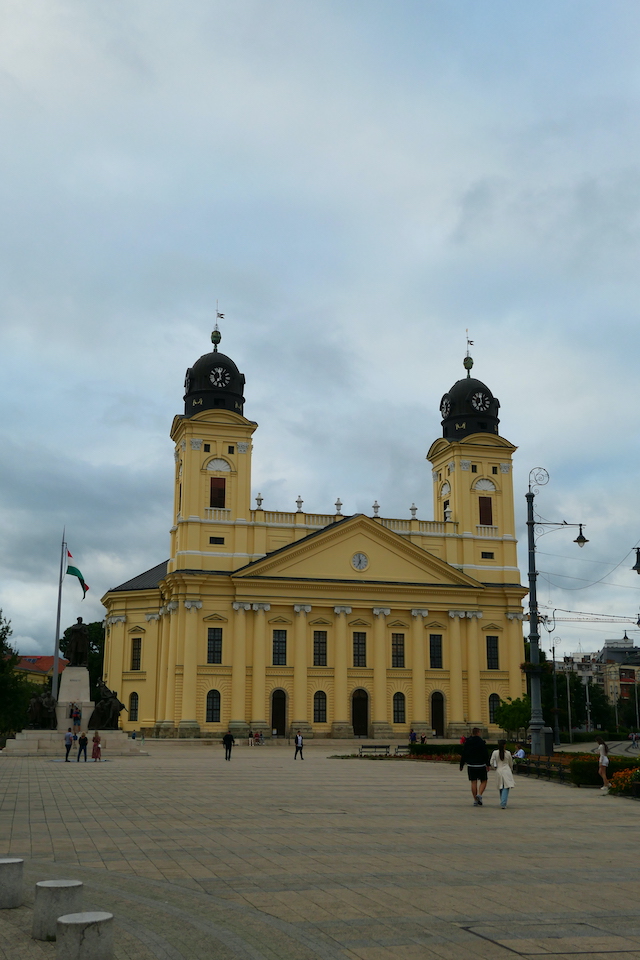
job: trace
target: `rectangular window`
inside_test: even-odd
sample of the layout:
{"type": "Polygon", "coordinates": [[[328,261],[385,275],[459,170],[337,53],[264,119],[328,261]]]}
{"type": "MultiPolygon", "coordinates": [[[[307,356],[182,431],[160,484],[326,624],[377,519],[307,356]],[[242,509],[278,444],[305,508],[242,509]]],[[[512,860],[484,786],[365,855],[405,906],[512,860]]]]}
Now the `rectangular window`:
{"type": "Polygon", "coordinates": [[[217,478],[213,477],[210,481],[210,502],[209,506],[213,508],[219,508],[223,509],[225,506],[225,478],[217,478]]]}
{"type": "Polygon", "coordinates": [[[366,667],[366,632],[353,632],[353,667],[366,667]]]}
{"type": "Polygon", "coordinates": [[[206,443],[204,445],[204,452],[210,452],[210,444],[206,443]]]}
{"type": "Polygon", "coordinates": [[[209,539],[209,543],[213,545],[214,544],[224,545],[225,541],[225,537],[210,537],[209,539]]]}
{"type": "Polygon", "coordinates": [[[131,669],[132,671],[141,669],[141,652],[142,638],[132,638],[131,655],[131,669]]]}
{"type": "Polygon", "coordinates": [[[273,630],[273,665],[275,666],[286,665],[286,656],[287,630],[273,630]]]}
{"type": "Polygon", "coordinates": [[[473,473],[477,473],[477,466],[476,464],[472,464],[471,467],[471,472],[473,473]]]}
{"type": "Polygon", "coordinates": [[[405,638],[403,633],[392,633],[392,668],[404,668],[405,662],[404,642],[405,638]]]}
{"type": "Polygon", "coordinates": [[[492,509],[492,501],[491,497],[478,497],[479,507],[479,523],[482,525],[486,525],[490,526],[493,524],[492,509]]]}
{"type": "Polygon", "coordinates": [[[482,559],[493,560],[494,558],[494,552],[483,551],[482,553],[481,551],[481,557],[482,559]]]}
{"type": "Polygon", "coordinates": [[[208,628],[207,651],[207,664],[222,664],[222,628],[208,628]]]}
{"type": "Polygon", "coordinates": [[[431,634],[429,639],[430,643],[430,669],[443,669],[442,636],[442,635],[431,634]]]}
{"type": "Polygon", "coordinates": [[[492,473],[493,475],[497,475],[498,473],[498,467],[496,466],[492,466],[492,473]]]}
{"type": "Polygon", "coordinates": [[[314,666],[327,666],[327,631],[314,631],[313,640],[313,662],[314,666]]]}
{"type": "Polygon", "coordinates": [[[499,670],[499,655],[498,636],[486,636],[487,662],[487,669],[492,670],[499,670]]]}
{"type": "Polygon", "coordinates": [[[319,690],[314,696],[314,723],[326,723],[327,717],[327,701],[326,694],[319,690]]]}
{"type": "Polygon", "coordinates": [[[235,451],[235,447],[233,445],[229,445],[228,448],[228,454],[229,454],[233,455],[235,451]]]}

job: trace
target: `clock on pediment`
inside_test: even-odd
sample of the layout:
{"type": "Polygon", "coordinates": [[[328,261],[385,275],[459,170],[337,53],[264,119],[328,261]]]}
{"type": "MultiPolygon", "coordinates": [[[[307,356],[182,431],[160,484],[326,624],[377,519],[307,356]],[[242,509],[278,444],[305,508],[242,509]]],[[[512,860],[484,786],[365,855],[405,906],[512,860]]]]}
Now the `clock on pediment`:
{"type": "Polygon", "coordinates": [[[355,570],[359,571],[363,571],[367,568],[369,564],[369,560],[365,553],[358,552],[353,555],[351,562],[355,570]]]}

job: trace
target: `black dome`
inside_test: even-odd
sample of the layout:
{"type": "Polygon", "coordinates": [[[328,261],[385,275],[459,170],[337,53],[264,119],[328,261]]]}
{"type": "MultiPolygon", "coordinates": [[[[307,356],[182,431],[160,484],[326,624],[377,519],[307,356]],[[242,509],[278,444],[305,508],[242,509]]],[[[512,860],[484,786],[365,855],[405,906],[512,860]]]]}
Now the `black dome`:
{"type": "Polygon", "coordinates": [[[187,370],[185,380],[185,416],[190,417],[201,411],[209,409],[227,409],[243,415],[244,393],[245,376],[240,373],[235,363],[227,356],[216,350],[199,358],[193,366],[187,370]]]}
{"type": "Polygon", "coordinates": [[[498,434],[499,417],[498,419],[499,402],[484,383],[468,376],[456,382],[441,400],[440,410],[442,415],[443,437],[453,442],[474,433],[487,433],[498,434]]]}

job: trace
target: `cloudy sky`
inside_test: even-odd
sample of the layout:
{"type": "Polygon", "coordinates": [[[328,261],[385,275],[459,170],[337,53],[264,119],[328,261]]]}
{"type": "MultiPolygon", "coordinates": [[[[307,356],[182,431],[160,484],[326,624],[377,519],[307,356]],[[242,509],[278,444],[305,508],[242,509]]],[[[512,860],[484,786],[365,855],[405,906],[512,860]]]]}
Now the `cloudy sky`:
{"type": "MultiPolygon", "coordinates": [[[[589,545],[578,552],[571,531],[555,532],[539,540],[540,600],[554,608],[628,618],[633,629],[640,605],[640,578],[630,570],[640,538],[637,496],[640,461],[638,408],[640,203],[640,8],[636,1],[538,0],[536,4],[467,0],[113,0],[6,0],[0,8],[0,287],[2,430],[0,602],[21,652],[52,652],[61,528],[92,590],[82,605],[78,584],[66,578],[62,621],[102,619],[101,594],[168,556],[173,456],[169,425],[182,408],[184,370],[208,349],[217,298],[225,315],[222,346],[247,377],[245,414],[261,424],[255,438],[254,483],[270,509],[291,510],[299,493],[307,511],[328,512],[339,495],[347,512],[369,512],[376,498],[385,516],[406,517],[414,500],[423,519],[433,518],[428,447],[440,432],[440,396],[462,375],[466,327],[474,343],[475,372],[501,400],[501,433],[518,446],[514,478],[522,541],[528,470],[542,464],[551,476],[536,502],[547,520],[585,521],[589,545]]],[[[561,650],[596,649],[623,626],[558,622],[561,650]]]]}

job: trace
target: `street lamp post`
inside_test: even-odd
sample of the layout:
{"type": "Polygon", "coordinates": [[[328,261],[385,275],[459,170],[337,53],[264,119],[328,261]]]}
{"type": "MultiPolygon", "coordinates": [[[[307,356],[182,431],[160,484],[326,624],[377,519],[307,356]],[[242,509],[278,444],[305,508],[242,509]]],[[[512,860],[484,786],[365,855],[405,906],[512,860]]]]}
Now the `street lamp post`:
{"type": "Polygon", "coordinates": [[[561,642],[560,638],[555,638],[555,641],[552,645],[553,669],[553,690],[554,712],[554,745],[559,745],[561,741],[560,738],[560,732],[558,710],[557,672],[556,669],[555,642],[560,643],[561,642]]]}
{"type": "Polygon", "coordinates": [[[539,618],[537,596],[537,581],[535,531],[536,526],[563,527],[579,526],[580,532],[575,541],[581,548],[587,541],[582,532],[582,524],[569,524],[565,522],[548,522],[536,521],[534,515],[534,498],[538,487],[548,484],[549,475],[545,468],[537,467],[530,470],[528,491],[526,495],[527,508],[529,601],[529,624],[530,662],[533,668],[531,672],[531,718],[530,722],[531,740],[531,753],[537,755],[544,754],[544,720],[542,711],[539,642],[539,618]]]}
{"type": "Polygon", "coordinates": [[[613,689],[614,695],[615,720],[616,724],[616,732],[618,732],[619,728],[618,700],[619,696],[619,689],[617,685],[614,685],[613,689]]]}
{"type": "Polygon", "coordinates": [[[572,743],[573,742],[572,733],[572,720],[571,709],[570,686],[570,680],[569,671],[566,672],[567,696],[568,727],[569,729],[569,742],[572,743]]]}

